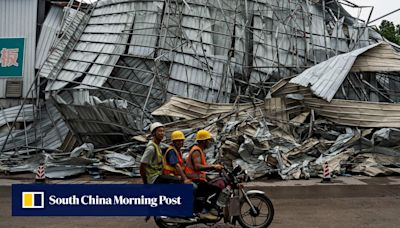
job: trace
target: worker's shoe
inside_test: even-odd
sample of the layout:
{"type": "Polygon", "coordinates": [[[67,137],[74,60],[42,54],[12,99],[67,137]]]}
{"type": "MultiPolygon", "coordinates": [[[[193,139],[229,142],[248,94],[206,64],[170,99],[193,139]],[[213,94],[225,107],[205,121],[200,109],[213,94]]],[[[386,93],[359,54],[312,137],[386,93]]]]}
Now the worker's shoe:
{"type": "Polygon", "coordinates": [[[218,210],[214,208],[213,208],[208,212],[213,215],[218,216],[219,214],[218,210]]]}
{"type": "Polygon", "coordinates": [[[200,219],[211,220],[217,220],[218,218],[218,217],[214,215],[209,212],[205,212],[207,213],[200,213],[199,216],[200,219]]]}

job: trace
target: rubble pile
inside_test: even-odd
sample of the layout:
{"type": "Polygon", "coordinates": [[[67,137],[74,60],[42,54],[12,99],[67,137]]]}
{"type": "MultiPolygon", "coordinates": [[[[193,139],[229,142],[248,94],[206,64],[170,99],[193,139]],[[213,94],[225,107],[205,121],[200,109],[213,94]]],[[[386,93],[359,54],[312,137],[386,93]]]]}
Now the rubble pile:
{"type": "MultiPolygon", "coordinates": [[[[166,140],[161,144],[165,149],[168,145],[170,132],[178,129],[183,131],[187,137],[183,149],[184,153],[189,151],[190,146],[195,143],[194,138],[196,131],[204,127],[212,132],[216,142],[207,152],[207,158],[209,162],[221,162],[230,167],[240,165],[248,170],[249,176],[253,179],[265,176],[274,177],[278,176],[284,180],[316,177],[322,175],[322,164],[327,161],[332,172],[337,175],[362,174],[371,176],[400,174],[400,129],[394,128],[364,128],[339,125],[317,115],[304,112],[285,122],[277,116],[283,112],[274,106],[277,102],[270,102],[281,98],[274,98],[255,104],[229,105],[232,109],[218,107],[220,111],[204,108],[213,104],[180,97],[173,97],[170,101],[155,111],[153,115],[163,113],[176,120],[166,125],[166,140]],[[180,113],[190,112],[194,113],[196,108],[207,110],[201,114],[195,114],[183,118],[180,113]],[[190,110],[182,109],[183,102],[190,110]],[[180,106],[180,111],[170,108],[180,106]]],[[[95,148],[92,143],[85,143],[68,152],[54,151],[44,151],[36,154],[31,150],[2,153],[0,163],[0,170],[11,173],[27,171],[35,172],[41,161],[45,162],[47,178],[61,178],[88,173],[99,179],[101,173],[106,171],[131,176],[139,176],[139,162],[147,141],[146,135],[134,136],[131,142],[112,146],[107,148],[95,148]]]]}
{"type": "MultiPolygon", "coordinates": [[[[215,134],[216,142],[210,153],[210,161],[221,161],[230,166],[240,165],[248,170],[251,177],[255,178],[267,175],[273,176],[277,174],[284,180],[314,177],[322,175],[322,164],[327,161],[334,174],[341,175],[346,175],[355,173],[373,176],[399,174],[400,154],[398,143],[400,139],[399,129],[391,128],[374,129],[370,128],[361,128],[339,125],[316,115],[315,120],[311,121],[311,115],[302,113],[286,123],[272,119],[268,119],[268,115],[257,116],[257,110],[264,112],[271,106],[265,106],[264,110],[261,110],[262,105],[222,118],[213,119],[208,117],[213,124],[206,127],[215,134]],[[281,128],[290,129],[289,133],[281,128]]],[[[169,131],[176,130],[171,124],[169,131]]],[[[195,133],[196,128],[191,131],[195,133]]]]}

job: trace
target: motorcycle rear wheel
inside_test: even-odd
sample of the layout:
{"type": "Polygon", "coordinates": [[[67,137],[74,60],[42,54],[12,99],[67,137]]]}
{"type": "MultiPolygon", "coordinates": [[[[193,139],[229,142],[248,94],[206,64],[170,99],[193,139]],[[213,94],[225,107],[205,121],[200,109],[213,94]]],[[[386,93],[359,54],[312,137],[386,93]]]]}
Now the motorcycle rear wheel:
{"type": "Polygon", "coordinates": [[[274,210],[273,205],[271,201],[267,196],[260,194],[251,194],[247,195],[249,199],[253,205],[256,209],[257,213],[253,212],[249,204],[244,197],[241,199],[240,206],[240,216],[238,216],[238,221],[241,226],[247,228],[263,228],[268,227],[271,223],[273,219],[274,215],[274,210]],[[250,217],[250,222],[249,220],[247,217],[250,217]],[[257,220],[261,221],[259,224],[257,220]]]}

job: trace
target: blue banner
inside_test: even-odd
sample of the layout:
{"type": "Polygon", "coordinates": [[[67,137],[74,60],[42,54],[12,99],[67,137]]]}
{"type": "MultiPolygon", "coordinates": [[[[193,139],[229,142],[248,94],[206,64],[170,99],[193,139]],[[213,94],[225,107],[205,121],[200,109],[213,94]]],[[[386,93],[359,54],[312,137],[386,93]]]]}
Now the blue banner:
{"type": "Polygon", "coordinates": [[[113,185],[109,184],[99,185],[86,184],[73,185],[21,184],[12,185],[12,215],[15,216],[162,216],[191,216],[193,209],[193,190],[192,185],[177,184],[161,185],[113,185]]]}

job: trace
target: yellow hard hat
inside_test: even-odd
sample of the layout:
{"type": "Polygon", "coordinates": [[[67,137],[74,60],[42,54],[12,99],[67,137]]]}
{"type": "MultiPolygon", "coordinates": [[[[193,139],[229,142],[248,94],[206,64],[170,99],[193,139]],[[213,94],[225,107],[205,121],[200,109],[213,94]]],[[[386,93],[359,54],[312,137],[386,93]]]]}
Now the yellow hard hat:
{"type": "Polygon", "coordinates": [[[203,140],[212,139],[212,136],[210,132],[206,130],[199,130],[196,135],[196,140],[199,140],[197,141],[203,140]]]}
{"type": "Polygon", "coordinates": [[[182,131],[174,131],[173,133],[172,131],[171,138],[172,141],[177,140],[184,140],[185,138],[185,137],[182,131]]]}

